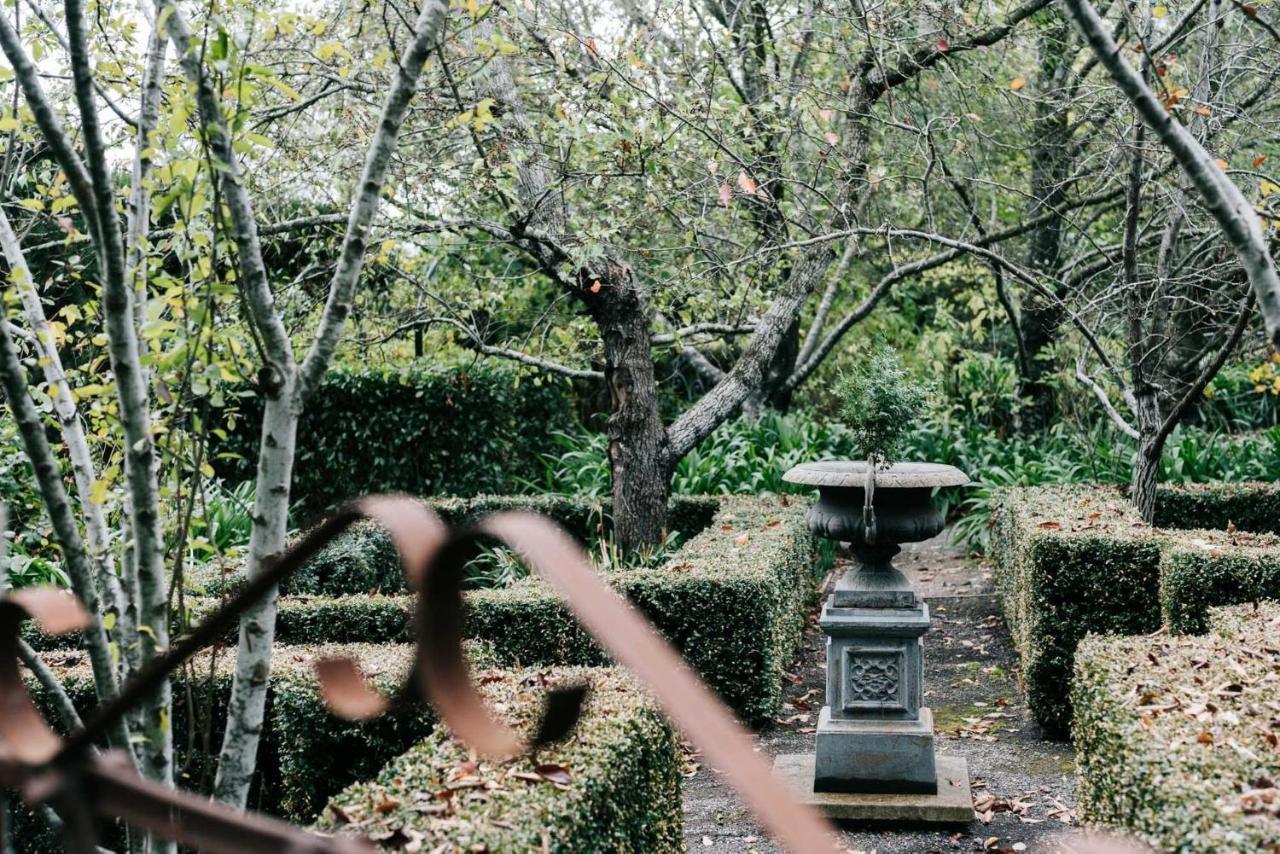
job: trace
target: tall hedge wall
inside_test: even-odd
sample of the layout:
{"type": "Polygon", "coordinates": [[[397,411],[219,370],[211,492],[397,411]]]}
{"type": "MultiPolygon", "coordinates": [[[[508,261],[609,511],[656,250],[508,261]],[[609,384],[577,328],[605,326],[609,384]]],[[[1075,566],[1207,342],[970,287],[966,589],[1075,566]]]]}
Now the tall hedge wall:
{"type": "Polygon", "coordinates": [[[1031,714],[1051,733],[1066,734],[1070,721],[1069,681],[1077,645],[1087,633],[1141,634],[1155,631],[1163,623],[1175,631],[1203,631],[1208,607],[1280,596],[1280,539],[1273,534],[1249,532],[1280,523],[1280,515],[1273,518],[1253,509],[1275,501],[1276,489],[1271,485],[1241,485],[1229,487],[1162,487],[1158,520],[1182,523],[1186,528],[1153,528],[1144,524],[1117,488],[1073,486],[1005,490],[995,496],[992,517],[996,588],[1021,664],[1031,714]],[[1241,530],[1205,530],[1198,527],[1230,523],[1241,530]]]}
{"type": "MultiPolygon", "coordinates": [[[[357,495],[381,492],[402,492],[419,495],[467,495],[513,491],[520,476],[536,479],[540,455],[553,450],[552,431],[570,428],[575,410],[569,382],[535,374],[496,360],[447,365],[422,360],[406,365],[333,369],[306,405],[299,427],[292,494],[305,501],[305,509],[313,513],[357,495]]],[[[242,389],[242,414],[233,433],[213,446],[213,464],[220,474],[235,483],[252,477],[256,464],[261,422],[261,398],[242,389]]]]}
{"type": "Polygon", "coordinates": [[[1089,637],[1079,646],[1073,688],[1080,810],[1085,822],[1125,830],[1160,851],[1208,854],[1280,850],[1280,725],[1276,717],[1277,676],[1280,672],[1280,605],[1236,606],[1216,614],[1208,636],[1089,637]]]}
{"type": "MultiPolygon", "coordinates": [[[[668,524],[690,537],[663,566],[652,568],[609,568],[605,576],[679,648],[690,664],[744,719],[759,723],[776,714],[782,700],[781,676],[799,642],[805,618],[828,563],[803,521],[807,504],[784,498],[723,497],[673,500],[668,524]]],[[[297,576],[281,602],[277,633],[282,642],[300,644],[327,642],[405,642],[410,638],[413,600],[403,592],[397,561],[382,531],[363,525],[335,543],[297,576]]],[[[554,590],[535,577],[503,589],[470,591],[465,597],[467,635],[490,644],[497,660],[510,665],[548,664],[601,665],[608,659],[575,620],[554,590]]],[[[520,507],[544,512],[578,532],[608,517],[607,503],[561,498],[484,497],[429,502],[454,521],[493,510],[520,507]]],[[[223,593],[235,578],[202,578],[204,593],[223,593]]]]}
{"type": "Polygon", "coordinates": [[[415,850],[518,852],[675,852],[684,850],[680,782],[680,754],[673,730],[640,686],[618,669],[556,669],[546,672],[497,671],[482,675],[482,691],[492,705],[501,704],[506,719],[527,730],[538,709],[545,682],[588,682],[591,687],[584,717],[568,739],[525,757],[504,761],[476,760],[442,728],[387,766],[374,781],[357,784],[333,798],[316,827],[323,832],[347,832],[380,839],[395,839],[415,850]]]}

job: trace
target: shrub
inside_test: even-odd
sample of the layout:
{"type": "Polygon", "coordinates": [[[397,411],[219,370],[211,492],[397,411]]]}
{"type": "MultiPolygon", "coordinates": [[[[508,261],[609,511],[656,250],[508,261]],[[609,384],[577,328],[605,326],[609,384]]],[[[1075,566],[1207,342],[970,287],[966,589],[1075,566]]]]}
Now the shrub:
{"type": "MultiPolygon", "coordinates": [[[[1280,559],[1280,541],[1273,536],[1239,532],[1148,528],[1119,491],[1111,487],[1070,486],[1004,490],[993,501],[993,550],[996,588],[1021,664],[1030,713],[1052,734],[1065,734],[1070,721],[1069,682],[1076,646],[1087,633],[1143,634],[1158,629],[1163,616],[1175,630],[1197,628],[1208,606],[1245,601],[1261,595],[1280,595],[1270,570],[1250,570],[1251,566],[1270,567],[1273,560],[1247,557],[1263,547],[1280,559]],[[1219,577],[1212,586],[1201,586],[1196,578],[1219,577]],[[1236,570],[1247,572],[1238,579],[1223,578],[1236,570]]],[[[1229,490],[1194,490],[1194,501],[1203,505],[1201,514],[1183,516],[1190,522],[1220,518],[1223,511],[1209,503],[1213,494],[1235,503],[1246,487],[1229,490]]],[[[1161,500],[1182,499],[1177,487],[1161,489],[1161,500]]],[[[1272,489],[1263,484],[1254,488],[1265,497],[1272,489]]]]}
{"type": "MultiPolygon", "coordinates": [[[[689,531],[702,527],[664,565],[646,568],[609,567],[602,570],[606,578],[633,603],[679,648],[694,669],[744,718],[759,723],[776,714],[782,699],[781,675],[797,647],[817,581],[829,566],[803,521],[806,504],[783,498],[730,498],[722,499],[691,498],[672,502],[671,526],[689,531]]],[[[319,595],[293,593],[282,598],[277,632],[281,642],[297,644],[325,642],[402,642],[410,639],[413,602],[409,596],[360,593],[341,586],[360,575],[352,567],[362,567],[358,590],[389,587],[398,566],[383,534],[372,526],[362,526],[331,548],[341,555],[359,552],[348,564],[319,555],[320,564],[334,568],[313,576],[319,595]]],[[[466,595],[466,635],[490,643],[499,661],[512,665],[549,664],[602,665],[607,659],[552,589],[538,578],[527,578],[502,589],[469,591],[466,595]]],[[[608,518],[607,505],[573,499],[484,498],[431,503],[454,521],[492,510],[522,507],[543,511],[574,529],[608,518]]]]}
{"type": "MultiPolygon", "coordinates": [[[[407,589],[395,549],[383,528],[367,521],[351,527],[282,583],[282,592],[311,596],[339,596],[357,593],[403,593],[407,589]]],[[[468,498],[433,498],[424,502],[450,526],[461,526],[495,512],[519,510],[544,514],[568,530],[581,544],[608,537],[612,526],[609,501],[593,498],[557,496],[518,496],[485,495],[468,498]]],[[[707,526],[720,505],[718,498],[679,495],[670,502],[667,527],[685,540],[707,526]]],[[[240,582],[242,565],[237,560],[195,567],[188,581],[187,590],[196,595],[212,596],[226,594],[240,582]]]]}
{"type": "Polygon", "coordinates": [[[1238,546],[1226,544],[1212,546],[1179,543],[1168,547],[1162,559],[1160,573],[1160,590],[1163,621],[1170,630],[1181,633],[1204,633],[1208,627],[1209,610],[1214,606],[1267,599],[1280,599],[1280,549],[1238,546]]]}
{"type": "MultiPolygon", "coordinates": [[[[350,497],[377,492],[404,492],[420,495],[467,495],[505,491],[516,485],[516,478],[540,465],[540,455],[554,447],[550,431],[572,427],[574,407],[569,383],[551,377],[535,375],[509,364],[493,360],[443,365],[420,360],[409,365],[331,369],[307,405],[299,425],[292,492],[312,514],[350,497]]],[[[251,479],[258,452],[261,418],[261,400],[245,390],[236,431],[214,447],[214,465],[230,482],[251,479]]]]}
{"type": "Polygon", "coordinates": [[[1275,678],[1280,669],[1280,652],[1273,641],[1280,633],[1280,607],[1270,604],[1261,607],[1237,606],[1213,619],[1214,633],[1198,637],[1090,637],[1079,647],[1072,693],[1076,713],[1073,726],[1080,784],[1077,792],[1082,818],[1089,823],[1124,829],[1161,851],[1208,854],[1274,850],[1280,845],[1280,753],[1276,747],[1275,678]]]}
{"type": "Polygon", "coordinates": [[[584,716],[568,740],[542,749],[533,755],[505,761],[472,760],[468,750],[440,730],[387,766],[374,781],[355,785],[333,798],[316,828],[324,832],[350,831],[375,838],[398,838],[423,850],[522,851],[591,852],[672,852],[684,850],[680,782],[680,755],[672,728],[644,692],[620,670],[555,669],[549,673],[498,671],[482,676],[482,693],[525,731],[540,708],[545,681],[586,681],[592,685],[584,716]]]}
{"type": "Polygon", "coordinates": [[[906,437],[924,413],[932,390],[913,378],[903,366],[896,350],[886,348],[861,361],[840,378],[835,391],[840,403],[840,416],[852,433],[861,457],[886,466],[901,452],[906,437]]]}
{"type": "MultiPolygon", "coordinates": [[[[274,654],[264,731],[259,754],[258,781],[252,797],[253,806],[295,820],[311,820],[328,797],[353,781],[370,777],[383,765],[434,730],[435,714],[423,704],[396,704],[389,713],[367,722],[349,722],[332,715],[321,700],[312,664],[320,657],[338,655],[354,658],[380,689],[389,692],[400,686],[412,660],[412,645],[365,644],[278,646],[274,654]]],[[[215,742],[223,730],[234,665],[234,653],[223,649],[216,654],[203,652],[175,677],[174,739],[185,786],[198,789],[211,778],[213,758],[204,752],[199,735],[209,726],[215,742]],[[191,701],[197,711],[193,719],[191,701]]],[[[83,654],[60,652],[43,655],[82,712],[95,705],[91,672],[83,654]]],[[[473,665],[492,666],[494,657],[480,644],[468,644],[468,656],[473,665]]],[[[32,694],[51,722],[59,720],[41,686],[32,683],[32,694]]]]}
{"type": "Polygon", "coordinates": [[[1210,529],[1223,529],[1234,528],[1251,532],[1280,533],[1280,484],[1248,483],[1207,483],[1170,486],[1162,485],[1159,490],[1155,523],[1158,527],[1210,529]]]}

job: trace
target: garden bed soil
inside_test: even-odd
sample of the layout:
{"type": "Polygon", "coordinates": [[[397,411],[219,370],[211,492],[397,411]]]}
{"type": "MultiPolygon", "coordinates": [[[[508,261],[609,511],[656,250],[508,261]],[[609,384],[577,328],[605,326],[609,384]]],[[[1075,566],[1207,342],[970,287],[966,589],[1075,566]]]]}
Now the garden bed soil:
{"type": "MultiPolygon", "coordinates": [[[[906,547],[896,562],[929,602],[933,623],[925,638],[925,703],[934,709],[938,752],[964,757],[968,761],[975,803],[983,818],[958,828],[841,826],[841,844],[849,851],[882,854],[964,851],[1071,852],[1081,840],[1074,813],[1074,757],[1070,743],[1045,739],[1038,725],[1026,715],[1016,673],[1017,659],[992,590],[989,568],[970,560],[945,535],[906,547]]],[[[690,851],[769,852],[779,851],[740,800],[695,753],[687,756],[684,801],[686,843],[690,851]]],[[[802,652],[789,674],[784,712],[758,737],[763,750],[772,755],[813,751],[816,718],[822,705],[825,680],[825,650],[815,611],[804,635],[802,652]]],[[[840,562],[827,582],[827,589],[846,564],[840,562]]]]}

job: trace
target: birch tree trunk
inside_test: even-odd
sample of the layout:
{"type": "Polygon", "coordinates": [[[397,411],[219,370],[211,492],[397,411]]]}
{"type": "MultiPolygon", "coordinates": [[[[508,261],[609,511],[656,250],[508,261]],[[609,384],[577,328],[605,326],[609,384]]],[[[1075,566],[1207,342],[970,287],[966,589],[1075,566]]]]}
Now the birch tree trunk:
{"type": "MultiPolygon", "coordinates": [[[[275,304],[263,259],[255,216],[217,93],[205,73],[201,49],[186,21],[171,2],[163,0],[158,14],[166,16],[167,30],[186,75],[195,86],[201,123],[219,167],[217,178],[226,200],[250,314],[264,343],[267,360],[258,377],[265,400],[256,485],[253,528],[246,572],[252,578],[285,546],[297,425],[305,399],[327,370],[349,315],[366,249],[369,228],[376,213],[390,160],[406,113],[428,55],[443,30],[447,8],[443,0],[428,0],[424,3],[386,99],[377,130],[369,148],[326,303],[313,346],[300,367],[275,304]]],[[[276,626],[277,591],[273,591],[241,618],[232,688],[214,788],[215,797],[236,807],[245,807],[255,768],[264,715],[276,626]]]]}
{"type": "MultiPolygon", "coordinates": [[[[110,644],[103,624],[100,598],[89,558],[81,538],[56,458],[49,445],[40,415],[29,395],[26,376],[4,307],[4,301],[0,298],[0,380],[10,409],[23,441],[23,449],[32,466],[56,537],[62,549],[63,563],[75,592],[91,615],[91,624],[85,631],[86,647],[95,683],[95,693],[100,702],[114,695],[117,685],[114,663],[110,651],[110,644]]],[[[111,746],[125,751],[129,750],[129,735],[122,720],[109,734],[111,746]]]]}
{"type": "MultiPolygon", "coordinates": [[[[233,685],[228,704],[227,721],[214,784],[214,797],[244,809],[253,777],[264,715],[276,626],[278,595],[275,590],[245,613],[240,620],[233,685]]],[[[248,577],[255,577],[286,545],[290,491],[297,425],[300,411],[293,372],[285,375],[280,386],[271,389],[265,402],[248,559],[248,577]]]]}
{"type": "MultiPolygon", "coordinates": [[[[80,160],[40,84],[40,75],[5,16],[0,16],[0,43],[43,137],[64,172],[90,229],[99,262],[103,288],[102,309],[125,447],[124,452],[132,542],[141,581],[139,640],[143,661],[168,645],[168,620],[163,568],[157,481],[146,383],[141,371],[130,291],[126,283],[123,239],[115,207],[115,185],[106,160],[87,41],[84,11],[79,0],[66,0],[65,13],[73,89],[79,113],[81,138],[87,162],[80,160]]],[[[172,744],[168,682],[140,708],[143,730],[136,746],[143,772],[165,784],[172,785],[172,744]]],[[[97,613],[101,606],[96,588],[86,606],[97,613]]],[[[100,682],[103,677],[95,666],[95,682],[110,687],[115,681],[100,682]]],[[[80,537],[73,521],[65,536],[80,537]]],[[[69,548],[61,530],[59,536],[65,550],[69,548]]]]}
{"type": "MultiPolygon", "coordinates": [[[[74,396],[68,382],[54,335],[47,321],[41,301],[18,239],[4,211],[0,207],[0,246],[9,269],[9,278],[19,295],[28,327],[34,335],[42,369],[67,450],[85,529],[89,559],[94,569],[93,575],[101,593],[103,611],[121,618],[130,605],[120,586],[111,553],[110,532],[103,510],[103,501],[94,501],[95,466],[74,396]]],[[[121,631],[117,636],[127,636],[121,631]]]]}

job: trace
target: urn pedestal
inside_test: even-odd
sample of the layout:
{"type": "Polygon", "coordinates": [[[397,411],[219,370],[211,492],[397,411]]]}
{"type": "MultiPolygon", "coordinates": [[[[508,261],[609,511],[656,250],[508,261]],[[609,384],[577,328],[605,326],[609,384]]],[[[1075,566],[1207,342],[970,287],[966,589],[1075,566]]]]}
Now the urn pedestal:
{"type": "Polygon", "coordinates": [[[958,823],[973,819],[967,771],[963,760],[935,755],[932,711],[923,705],[922,638],[929,626],[929,606],[918,597],[907,578],[891,564],[902,543],[929,539],[942,531],[945,522],[932,497],[934,487],[968,484],[967,476],[951,466],[902,463],[875,472],[869,503],[866,462],[826,462],[798,466],[785,473],[786,481],[818,487],[821,496],[806,518],[815,535],[847,543],[857,563],[837,581],[822,610],[819,625],[827,637],[827,678],[825,703],[818,720],[814,755],[779,756],[774,767],[810,802],[835,818],[958,823]]]}

